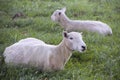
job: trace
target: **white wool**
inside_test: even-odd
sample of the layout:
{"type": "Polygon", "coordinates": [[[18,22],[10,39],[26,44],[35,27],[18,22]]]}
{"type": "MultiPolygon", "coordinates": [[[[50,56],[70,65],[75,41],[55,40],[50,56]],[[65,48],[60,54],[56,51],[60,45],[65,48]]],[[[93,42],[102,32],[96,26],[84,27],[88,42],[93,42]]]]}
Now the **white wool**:
{"type": "Polygon", "coordinates": [[[86,45],[82,39],[82,37],[81,33],[75,32],[69,32],[71,33],[64,32],[63,38],[62,42],[58,45],[51,45],[47,44],[40,40],[33,38],[29,38],[23,39],[12,45],[6,48],[3,55],[4,55],[5,59],[5,61],[7,64],[16,65],[22,65],[36,67],[41,70],[46,71],[50,71],[59,70],[63,69],[65,64],[69,59],[71,55],[72,51],[72,50],[76,50],[80,52],[82,52],[86,49],[86,45]],[[70,39],[73,38],[75,39],[70,39]]]}
{"type": "Polygon", "coordinates": [[[104,35],[112,35],[112,30],[111,29],[107,24],[100,21],[85,20],[72,20],[67,17],[65,13],[66,9],[67,8],[62,8],[64,9],[54,11],[54,12],[51,17],[52,20],[59,23],[64,29],[65,30],[70,31],[68,32],[73,31],[87,31],[94,32],[104,35]]]}

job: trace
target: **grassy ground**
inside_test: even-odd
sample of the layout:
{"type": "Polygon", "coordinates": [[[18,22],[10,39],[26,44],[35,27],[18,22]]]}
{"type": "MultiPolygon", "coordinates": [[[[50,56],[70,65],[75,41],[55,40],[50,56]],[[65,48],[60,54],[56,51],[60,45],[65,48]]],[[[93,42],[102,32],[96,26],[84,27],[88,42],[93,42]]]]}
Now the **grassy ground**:
{"type": "Polygon", "coordinates": [[[120,26],[119,28],[120,22],[120,0],[0,0],[0,79],[3,80],[120,80],[120,38],[120,26]],[[22,68],[6,66],[3,60],[3,59],[2,55],[5,48],[6,47],[10,45],[23,38],[32,37],[34,37],[42,40],[50,44],[59,44],[62,39],[62,35],[61,35],[63,30],[59,25],[51,21],[50,17],[54,10],[59,9],[65,7],[66,5],[67,9],[66,13],[71,19],[92,20],[98,20],[102,21],[106,23],[111,27],[113,31],[113,35],[111,36],[106,36],[106,37],[98,35],[94,33],[89,33],[87,32],[83,33],[83,38],[86,43],[88,48],[87,51],[82,54],[78,53],[79,52],[74,52],[72,56],[66,65],[64,70],[63,71],[47,73],[48,72],[40,72],[32,68],[22,68]],[[18,12],[22,12],[25,16],[24,17],[20,17],[13,20],[12,21],[12,16],[18,12]]]}

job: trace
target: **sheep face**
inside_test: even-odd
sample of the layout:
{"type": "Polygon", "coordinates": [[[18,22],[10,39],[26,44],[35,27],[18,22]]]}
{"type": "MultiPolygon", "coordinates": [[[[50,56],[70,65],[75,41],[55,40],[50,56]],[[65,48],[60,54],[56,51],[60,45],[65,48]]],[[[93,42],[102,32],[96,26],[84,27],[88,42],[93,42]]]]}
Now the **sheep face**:
{"type": "Polygon", "coordinates": [[[62,8],[64,9],[54,11],[51,17],[52,20],[56,22],[59,22],[60,18],[61,15],[65,13],[66,9],[67,8],[62,8]]]}
{"type": "Polygon", "coordinates": [[[86,45],[82,38],[82,33],[74,32],[67,33],[66,31],[62,34],[64,35],[65,43],[66,47],[70,49],[71,50],[75,50],[81,52],[85,51],[86,49],[86,45]]]}

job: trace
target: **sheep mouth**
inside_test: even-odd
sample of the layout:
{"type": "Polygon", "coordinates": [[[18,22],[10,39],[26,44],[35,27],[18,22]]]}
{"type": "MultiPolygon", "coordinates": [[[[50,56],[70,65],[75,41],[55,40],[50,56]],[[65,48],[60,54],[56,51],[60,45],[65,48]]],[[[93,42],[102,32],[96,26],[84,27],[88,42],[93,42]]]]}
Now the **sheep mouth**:
{"type": "Polygon", "coordinates": [[[85,49],[80,50],[83,52],[87,50],[85,49]]]}

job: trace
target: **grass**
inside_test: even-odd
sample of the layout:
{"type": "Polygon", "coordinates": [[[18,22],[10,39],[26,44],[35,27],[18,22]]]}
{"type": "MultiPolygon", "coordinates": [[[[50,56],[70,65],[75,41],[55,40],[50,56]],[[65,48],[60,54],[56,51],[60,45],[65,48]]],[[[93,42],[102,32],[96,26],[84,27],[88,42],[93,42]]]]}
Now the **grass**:
{"type": "Polygon", "coordinates": [[[118,0],[20,0],[0,0],[0,79],[3,80],[120,80],[120,48],[120,38],[120,26],[119,28],[120,22],[120,1],[118,0]],[[83,33],[83,38],[86,43],[88,48],[87,51],[82,54],[75,52],[74,51],[72,56],[66,65],[64,70],[56,72],[40,72],[33,68],[14,67],[8,66],[6,65],[2,56],[5,48],[10,45],[20,40],[21,39],[29,37],[34,37],[42,40],[50,44],[59,44],[62,39],[62,33],[63,29],[57,24],[51,21],[50,17],[54,10],[59,9],[65,7],[66,5],[67,9],[66,13],[71,19],[92,20],[98,20],[102,21],[106,23],[111,27],[113,31],[113,35],[104,37],[96,34],[87,32],[83,33]],[[18,12],[22,12],[25,16],[26,17],[20,17],[13,20],[12,21],[12,16],[18,12]]]}

